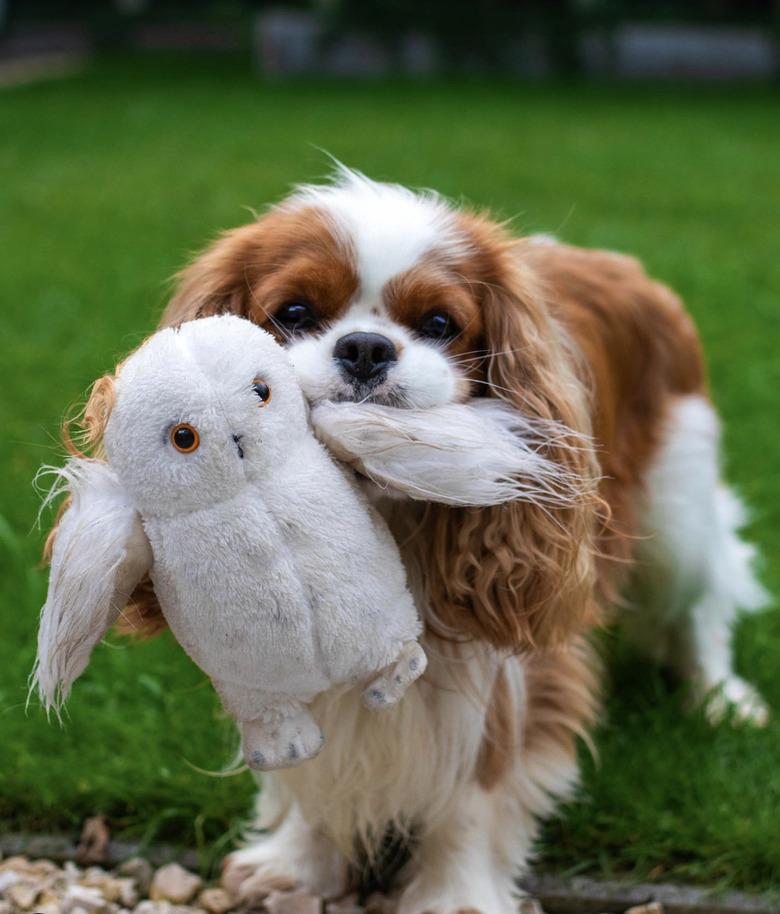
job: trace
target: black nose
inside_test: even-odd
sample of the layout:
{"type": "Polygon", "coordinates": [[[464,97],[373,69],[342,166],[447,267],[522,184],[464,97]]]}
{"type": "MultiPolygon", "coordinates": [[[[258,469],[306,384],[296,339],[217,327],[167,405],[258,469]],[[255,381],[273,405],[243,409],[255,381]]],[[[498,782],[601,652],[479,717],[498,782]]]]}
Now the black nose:
{"type": "Polygon", "coordinates": [[[397,361],[397,352],[393,343],[387,338],[379,334],[363,332],[353,332],[339,339],[335,345],[333,355],[344,373],[360,382],[376,381],[385,373],[391,363],[397,361]]]}

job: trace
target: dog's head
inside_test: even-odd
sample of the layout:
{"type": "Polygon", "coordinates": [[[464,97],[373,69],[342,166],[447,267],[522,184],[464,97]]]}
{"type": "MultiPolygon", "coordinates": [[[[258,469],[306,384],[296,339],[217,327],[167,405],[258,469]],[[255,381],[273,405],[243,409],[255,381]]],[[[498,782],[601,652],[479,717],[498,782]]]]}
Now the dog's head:
{"type": "MultiPolygon", "coordinates": [[[[417,194],[398,186],[375,182],[343,168],[330,185],[302,187],[256,222],[228,232],[184,270],[163,321],[168,325],[227,311],[248,317],[276,335],[288,347],[307,399],[369,401],[400,407],[426,408],[486,396],[502,398],[529,417],[556,421],[585,436],[590,430],[585,388],[577,376],[565,331],[551,315],[533,271],[524,262],[522,246],[494,221],[451,205],[432,193],[417,194]]],[[[429,596],[442,627],[513,649],[562,641],[580,625],[590,606],[592,504],[584,496],[582,502],[554,509],[529,502],[478,510],[430,507],[419,543],[429,596]]],[[[592,477],[595,464],[587,447],[551,441],[546,454],[560,465],[562,473],[592,477]]]]}
{"type": "Polygon", "coordinates": [[[512,362],[512,389],[522,381],[521,366],[541,367],[529,347],[545,317],[527,286],[530,280],[512,251],[514,243],[496,224],[456,209],[433,194],[416,194],[400,186],[376,183],[345,169],[331,185],[304,187],[254,223],[229,232],[182,274],[182,282],[166,314],[166,324],[226,311],[245,315],[273,332],[288,347],[309,400],[367,400],[402,407],[425,407],[461,401],[472,395],[486,393],[491,383],[501,388],[501,361],[512,362]]]}

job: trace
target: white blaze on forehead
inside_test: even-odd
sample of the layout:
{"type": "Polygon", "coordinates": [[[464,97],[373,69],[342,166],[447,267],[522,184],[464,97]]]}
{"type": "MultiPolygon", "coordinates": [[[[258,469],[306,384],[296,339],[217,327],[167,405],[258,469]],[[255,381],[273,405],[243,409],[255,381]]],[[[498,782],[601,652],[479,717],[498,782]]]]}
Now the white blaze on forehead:
{"type": "Polygon", "coordinates": [[[312,206],[326,212],[354,260],[360,280],[360,300],[367,304],[377,305],[381,303],[381,291],[390,279],[411,269],[428,253],[442,249],[452,254],[465,247],[465,241],[455,228],[453,212],[446,202],[433,193],[417,194],[399,185],[374,182],[360,173],[341,167],[332,183],[324,186],[308,185],[301,187],[284,203],[283,207],[312,206]]]}

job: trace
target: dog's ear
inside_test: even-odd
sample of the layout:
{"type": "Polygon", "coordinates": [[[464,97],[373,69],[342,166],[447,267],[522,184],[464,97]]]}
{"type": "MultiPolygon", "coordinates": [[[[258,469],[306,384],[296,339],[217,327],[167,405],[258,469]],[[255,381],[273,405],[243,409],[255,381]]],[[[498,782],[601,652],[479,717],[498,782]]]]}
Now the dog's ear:
{"type": "Polygon", "coordinates": [[[495,507],[476,509],[429,505],[418,542],[424,557],[428,593],[434,616],[444,635],[466,635],[512,651],[551,648],[568,642],[575,634],[595,621],[594,578],[594,536],[600,505],[594,490],[598,471],[591,441],[587,387],[578,375],[565,330],[552,317],[532,272],[517,260],[509,244],[493,243],[488,272],[480,279],[486,350],[484,395],[505,400],[526,417],[559,429],[542,444],[542,454],[560,469],[562,497],[557,504],[530,496],[495,507]],[[571,486],[573,478],[582,484],[571,486]]]}
{"type": "Polygon", "coordinates": [[[223,233],[219,238],[174,277],[176,288],[161,321],[161,326],[174,326],[190,320],[222,313],[231,313],[244,317],[250,316],[253,289],[262,260],[262,250],[265,227],[262,220],[223,233]]]}

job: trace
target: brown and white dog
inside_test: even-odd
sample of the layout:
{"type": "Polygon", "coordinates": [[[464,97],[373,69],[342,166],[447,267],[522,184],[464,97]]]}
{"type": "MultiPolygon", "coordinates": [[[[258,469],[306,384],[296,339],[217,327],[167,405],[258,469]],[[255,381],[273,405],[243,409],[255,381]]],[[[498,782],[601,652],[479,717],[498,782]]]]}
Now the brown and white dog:
{"type": "MultiPolygon", "coordinates": [[[[502,399],[523,416],[561,423],[579,437],[579,446],[550,437],[543,449],[563,474],[598,483],[598,498],[583,484],[581,498],[552,507],[530,498],[486,508],[452,507],[404,497],[374,486],[375,500],[396,533],[426,628],[429,671],[396,709],[379,715],[363,710],[357,693],[320,696],[312,709],[330,740],[318,759],[264,779],[257,826],[271,830],[228,858],[225,879],[247,896],[292,883],[332,897],[346,889],[355,855],[376,854],[389,829],[410,836],[411,856],[398,881],[400,914],[508,913],[516,910],[515,879],[528,858],[539,820],[569,793],[577,778],[576,737],[587,734],[597,715],[597,666],[584,635],[616,605],[639,646],[692,680],[714,714],[728,702],[740,716],[761,720],[766,711],[755,691],[731,670],[730,628],[738,610],[760,606],[763,592],[750,571],[751,549],[736,536],[742,516],[738,500],[718,479],[718,422],[707,394],[697,333],[677,298],[624,255],[573,248],[544,237],[514,239],[498,224],[441,200],[342,169],[329,185],[304,186],[255,222],[227,233],[185,270],[162,322],[169,325],[224,311],[244,315],[271,330],[288,348],[309,401],[371,401],[414,411],[481,398],[502,399]]],[[[148,594],[138,596],[136,626],[152,627],[159,622],[148,594]]]]}

